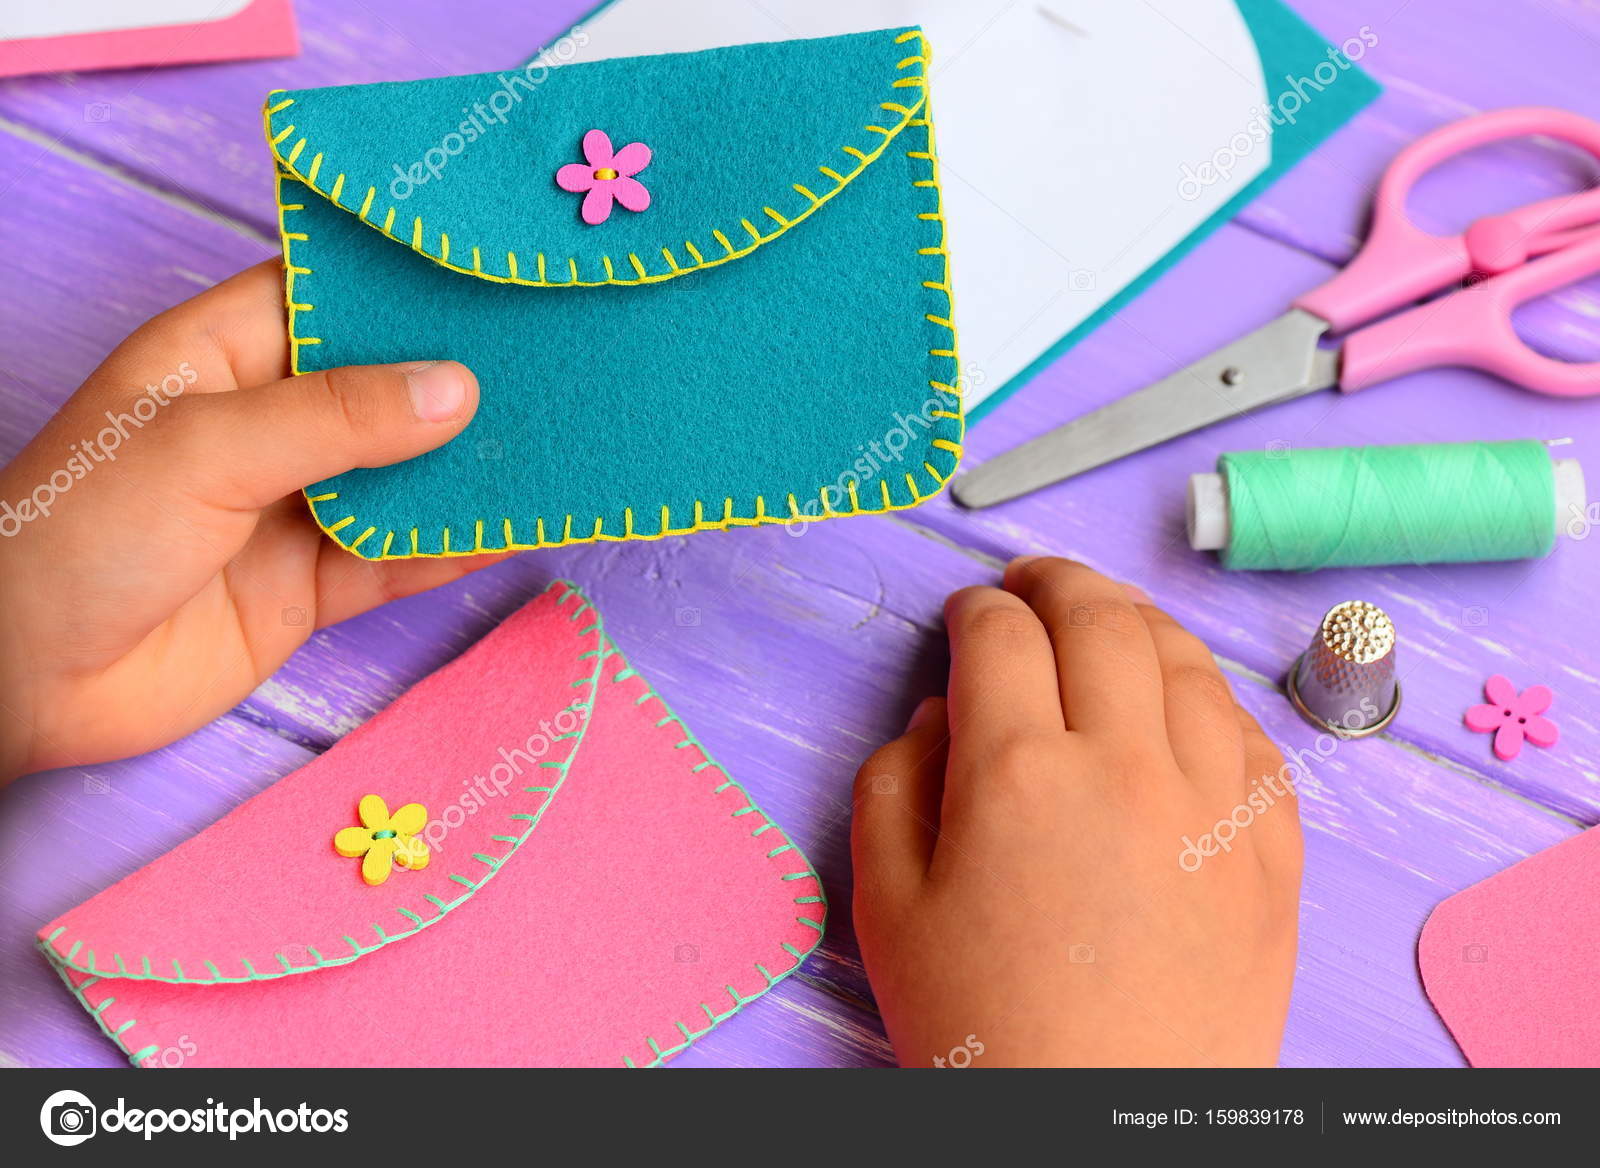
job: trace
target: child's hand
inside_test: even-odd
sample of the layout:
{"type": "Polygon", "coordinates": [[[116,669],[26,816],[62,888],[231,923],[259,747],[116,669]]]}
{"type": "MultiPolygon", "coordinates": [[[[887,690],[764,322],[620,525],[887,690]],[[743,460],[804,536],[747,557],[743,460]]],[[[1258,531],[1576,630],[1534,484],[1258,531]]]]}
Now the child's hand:
{"type": "Polygon", "coordinates": [[[871,982],[902,1065],[1229,1065],[1275,1063],[1289,1002],[1295,961],[1302,850],[1297,807],[1280,752],[1238,705],[1206,647],[1143,597],[1075,562],[1034,558],[1011,563],[1002,590],[977,586],[954,594],[946,606],[952,658],[948,700],[924,701],[905,734],[870,757],[857,776],[853,837],[856,926],[871,982]],[[1225,853],[1214,845],[1237,808],[1239,826],[1225,853]]]}
{"type": "Polygon", "coordinates": [[[392,599],[439,585],[503,556],[367,563],[323,538],[298,493],[302,486],[350,468],[394,463],[441,445],[462,431],[477,407],[477,382],[463,366],[449,363],[343,369],[289,379],[280,265],[274,261],[254,267],[151,321],[123,342],[0,476],[0,781],[31,770],[131,756],[170,742],[227,711],[270,674],[315,630],[392,599]]]}

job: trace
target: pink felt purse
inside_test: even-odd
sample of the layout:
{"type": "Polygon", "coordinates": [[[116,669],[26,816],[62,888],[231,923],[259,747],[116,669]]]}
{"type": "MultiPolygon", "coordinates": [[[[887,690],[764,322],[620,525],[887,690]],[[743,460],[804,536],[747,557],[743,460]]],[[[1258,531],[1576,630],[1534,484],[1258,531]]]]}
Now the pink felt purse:
{"type": "Polygon", "coordinates": [[[651,1065],[682,1049],[793,971],[821,939],[825,910],[821,884],[803,855],[715,762],[606,637],[598,613],[574,586],[558,582],[456,661],[430,676],[344,740],[174,850],[42,928],[38,944],[73,993],[136,1066],[370,1066],[651,1065]]]}

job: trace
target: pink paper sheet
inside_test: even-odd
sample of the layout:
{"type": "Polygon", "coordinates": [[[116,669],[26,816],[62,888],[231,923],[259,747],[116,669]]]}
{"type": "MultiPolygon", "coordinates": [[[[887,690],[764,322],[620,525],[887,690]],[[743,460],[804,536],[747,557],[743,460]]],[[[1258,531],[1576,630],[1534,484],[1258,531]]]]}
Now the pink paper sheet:
{"type": "Polygon", "coordinates": [[[1426,922],[1419,943],[1419,963],[1426,992],[1470,1063],[1475,1066],[1558,1067],[1600,1066],[1600,1014],[1595,993],[1600,986],[1600,828],[1595,828],[1535,855],[1441,903],[1426,922]]]}
{"type": "Polygon", "coordinates": [[[193,23],[150,23],[138,4],[126,6],[126,26],[104,30],[6,40],[0,40],[0,76],[66,71],[81,71],[144,66],[164,66],[217,61],[294,55],[300,50],[291,0],[250,0],[237,13],[193,23]]]}
{"type": "Polygon", "coordinates": [[[714,762],[606,638],[594,607],[571,585],[557,583],[470,650],[319,757],[160,859],[43,928],[40,946],[100,1025],[140,1066],[647,1065],[681,1048],[793,970],[819,941],[825,914],[820,883],[802,855],[714,762]],[[385,883],[371,887],[331,845],[335,831],[356,823],[356,804],[368,793],[427,806],[432,859],[422,871],[395,870],[385,883]]]}

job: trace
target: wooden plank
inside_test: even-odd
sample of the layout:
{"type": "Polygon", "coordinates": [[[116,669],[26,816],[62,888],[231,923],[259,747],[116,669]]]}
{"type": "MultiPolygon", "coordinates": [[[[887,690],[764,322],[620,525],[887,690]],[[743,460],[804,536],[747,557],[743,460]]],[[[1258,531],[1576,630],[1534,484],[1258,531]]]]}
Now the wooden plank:
{"type": "MultiPolygon", "coordinates": [[[[973,514],[944,498],[914,513],[916,522],[994,556],[1064,551],[1143,586],[1219,651],[1274,679],[1284,673],[1330,605],[1355,596],[1380,604],[1398,621],[1405,706],[1391,733],[1414,746],[1486,773],[1508,788],[1591,822],[1600,812],[1600,681],[1590,646],[1600,642],[1600,612],[1586,597],[1600,554],[1600,539],[1562,539],[1548,560],[1500,564],[1349,569],[1304,573],[1225,572],[1213,555],[1190,551],[1184,533],[1184,489],[1189,474],[1210,469],[1223,451],[1513,437],[1573,437],[1581,454],[1600,441],[1600,414],[1589,403],[1526,394],[1480,374],[1446,370],[1409,377],[1356,395],[1320,394],[1214,426],[1007,505],[973,514]],[[1529,748],[1513,765],[1493,761],[1486,738],[1461,726],[1463,711],[1481,700],[1482,680],[1505,671],[1521,688],[1539,681],[1555,689],[1563,742],[1550,752],[1529,748]]],[[[1123,312],[1027,386],[967,436],[969,466],[1148,383],[1277,314],[1297,290],[1312,287],[1332,269],[1325,262],[1247,230],[1227,226],[1123,312]]]]}
{"type": "MultiPolygon", "coordinates": [[[[1352,7],[1337,0],[1296,0],[1295,7],[1332,41],[1340,42],[1367,27],[1377,39],[1360,63],[1387,87],[1381,99],[1250,205],[1237,222],[1342,264],[1364,239],[1369,208],[1379,179],[1397,152],[1425,132],[1473,113],[1512,106],[1549,105],[1600,119],[1600,95],[1588,81],[1600,42],[1600,10],[1573,4],[1508,5],[1490,0],[1419,0],[1377,8],[1352,7]]],[[[1600,177],[1600,163],[1579,151],[1523,140],[1477,150],[1436,170],[1420,186],[1408,209],[1421,227],[1434,232],[1454,232],[1481,215],[1583,189],[1600,177]]],[[[1595,360],[1600,351],[1600,286],[1590,281],[1523,310],[1522,333],[1565,359],[1595,360]]],[[[1275,94],[1287,90],[1287,79],[1268,79],[1275,94]]]]}
{"type": "MultiPolygon", "coordinates": [[[[917,697],[936,688],[941,661],[934,629],[942,595],[961,584],[992,576],[992,566],[903,523],[857,520],[815,526],[799,539],[779,530],[528,556],[435,597],[418,598],[327,633],[240,712],[320,747],[456,652],[550,576],[562,572],[589,581],[623,643],[722,757],[794,833],[825,872],[836,909],[827,949],[808,971],[814,986],[840,1000],[865,997],[867,989],[849,933],[845,793],[857,759],[893,730],[917,697]]],[[[1427,840],[1400,858],[1376,859],[1362,848],[1367,821],[1354,822],[1326,860],[1319,859],[1315,838],[1308,903],[1356,906],[1329,921],[1324,959],[1309,942],[1300,992],[1312,1019],[1336,1019],[1331,1025],[1299,1021],[1287,1058],[1382,1057],[1400,1041],[1438,1061],[1451,1053],[1415,992],[1408,933],[1437,896],[1554,836],[1540,816],[1512,805],[1531,819],[1502,828],[1502,849],[1470,872],[1432,869],[1464,852],[1454,838],[1433,856],[1435,829],[1418,826],[1399,838],[1427,840]],[[1366,1055],[1328,1036],[1391,1027],[1400,1016],[1400,1039],[1373,1040],[1366,1055]],[[1344,953],[1369,953],[1371,983],[1348,995],[1344,953]],[[1392,884],[1418,867],[1428,875],[1420,885],[1397,891],[1392,884]],[[1389,921],[1389,932],[1361,943],[1370,918],[1389,921]]],[[[1465,808],[1445,802],[1418,777],[1422,808],[1395,808],[1377,798],[1383,821],[1401,812],[1453,822],[1470,843],[1507,817],[1499,804],[1468,778],[1449,788],[1465,808]]],[[[1407,771],[1403,759],[1374,780],[1380,785],[1407,771]]],[[[1296,730],[1273,699],[1278,734],[1296,730]]],[[[204,821],[178,810],[181,836],[204,821]]],[[[971,525],[962,538],[982,546],[990,536],[971,525]]]]}
{"type": "MultiPolygon", "coordinates": [[[[850,520],[817,525],[797,540],[781,531],[741,532],[611,549],[529,554],[428,597],[405,601],[320,634],[249,705],[261,716],[296,718],[295,733],[328,741],[452,654],[558,575],[576,575],[595,598],[610,632],[718,757],[797,840],[822,872],[830,896],[832,925],[807,974],[842,1002],[871,995],[849,927],[848,790],[858,760],[896,732],[913,702],[941,689],[945,662],[938,632],[941,601],[953,588],[994,578],[994,566],[895,520],[850,520]]],[[[1458,1058],[1417,986],[1413,951],[1416,931],[1437,900],[1576,830],[1573,823],[1500,793],[1483,775],[1443,765],[1401,742],[1346,743],[1315,765],[1306,789],[1308,868],[1299,990],[1285,1058],[1288,1063],[1448,1063],[1458,1058]]],[[[1316,738],[1265,678],[1236,666],[1233,682],[1276,739],[1298,751],[1317,750],[1316,738]]]]}
{"type": "Polygon", "coordinates": [[[894,1056],[877,1015],[868,1004],[842,998],[797,974],[673,1058],[673,1067],[882,1067],[894,1065],[894,1056]]]}
{"type": "MultiPolygon", "coordinates": [[[[1537,566],[1324,573],[1306,577],[1229,575],[1176,542],[1183,478],[1223,449],[1531,433],[1588,437],[1590,410],[1528,397],[1473,375],[1438,374],[1343,401],[1305,402],[1177,444],[1012,507],[973,518],[941,502],[904,522],[861,520],[820,525],[798,540],[778,530],[527,556],[475,579],[326,632],[238,714],[157,755],[111,768],[113,799],[97,804],[71,794],[92,772],[35,777],[0,801],[7,902],[27,911],[14,936],[166,848],[345,731],[483,632],[553,574],[574,575],[593,589],[618,637],[698,732],[808,850],[830,886],[834,923],[820,959],[685,1059],[733,1064],[883,1062],[888,1054],[863,1003],[868,992],[848,926],[847,788],[856,760],[897,728],[915,699],[939,686],[938,606],[950,588],[992,576],[997,559],[1021,551],[1065,550],[1145,585],[1232,661],[1244,699],[1286,745],[1304,746],[1309,736],[1267,684],[1298,650],[1321,609],[1353,589],[1388,606],[1402,625],[1409,697],[1394,739],[1341,746],[1306,785],[1308,864],[1301,971],[1284,1059],[1291,1064],[1449,1062],[1458,1057],[1416,988],[1415,928],[1436,900],[1575,830],[1525,797],[1592,821],[1600,805],[1593,749],[1595,616],[1582,606],[1593,541],[1570,544],[1537,566]],[[1457,722],[1491,668],[1555,686],[1564,743],[1502,767],[1457,722]]],[[[0,333],[0,457],[11,455],[114,342],[143,318],[265,253],[271,212],[256,115],[265,89],[509,66],[580,8],[553,2],[472,20],[473,5],[435,12],[404,4],[380,17],[327,4],[306,11],[309,52],[300,61],[0,83],[0,163],[15,177],[0,240],[17,276],[0,333]],[[107,102],[109,121],[84,121],[87,105],[107,102]]],[[[1383,103],[1254,205],[1245,230],[1228,229],[976,431],[971,449],[978,458],[1142,383],[1270,316],[1331,269],[1263,233],[1334,259],[1349,253],[1370,179],[1416,131],[1515,90],[1597,113],[1579,67],[1591,14],[1532,6],[1515,21],[1475,0],[1470,18],[1442,17],[1438,0],[1415,0],[1386,16],[1368,63],[1391,87],[1383,103]],[[1512,50],[1554,63],[1540,72],[1501,68],[1512,50]],[[1504,25],[1511,40],[1481,37],[1481,28],[1504,25]]],[[[0,970],[13,1031],[0,1029],[0,1055],[19,1062],[116,1062],[32,953],[5,945],[0,970]]],[[[1555,191],[1580,170],[1524,178],[1520,153],[1424,191],[1447,215],[1555,191]]],[[[1585,292],[1529,314],[1525,332],[1557,352],[1577,351],[1593,337],[1585,292]]],[[[1328,1],[1301,5],[1332,36],[1346,18],[1328,1]]]]}
{"type": "Polygon", "coordinates": [[[0,116],[31,126],[53,139],[62,138],[110,164],[144,175],[196,204],[274,230],[270,157],[261,132],[263,101],[270,90],[455,75],[515,68],[553,41],[593,5],[581,0],[530,0],[511,6],[492,0],[457,0],[445,5],[416,2],[383,5],[318,3],[296,6],[302,30],[302,53],[294,58],[233,63],[204,69],[140,69],[0,81],[0,116]]]}
{"type": "MultiPolygon", "coordinates": [[[[177,744],[139,759],[101,766],[64,769],[20,779],[0,805],[0,891],[6,899],[5,928],[0,934],[0,979],[7,1007],[0,1013],[0,1066],[123,1067],[126,1061],[69,995],[32,945],[37,927],[152,860],[312,757],[309,751],[238,719],[223,718],[177,744]]],[[[808,966],[681,1055],[684,1065],[754,1065],[821,1066],[886,1065],[893,1058],[871,1004],[834,992],[811,976],[808,966]]]]}
{"type": "MultiPolygon", "coordinates": [[[[4,928],[0,930],[0,1057],[22,1066],[126,1067],[126,1059],[98,1030],[33,946],[38,927],[160,856],[309,758],[308,753],[274,734],[225,716],[167,748],[129,761],[41,773],[16,780],[0,800],[0,891],[5,903],[4,928]]],[[[260,858],[241,857],[241,862],[260,863],[260,858]]]]}
{"type": "Polygon", "coordinates": [[[50,143],[0,129],[0,169],[13,180],[0,221],[0,254],[7,258],[6,311],[0,315],[0,460],[9,460],[122,338],[151,316],[273,253],[265,241],[171,203],[128,177],[94,169],[50,143]]]}

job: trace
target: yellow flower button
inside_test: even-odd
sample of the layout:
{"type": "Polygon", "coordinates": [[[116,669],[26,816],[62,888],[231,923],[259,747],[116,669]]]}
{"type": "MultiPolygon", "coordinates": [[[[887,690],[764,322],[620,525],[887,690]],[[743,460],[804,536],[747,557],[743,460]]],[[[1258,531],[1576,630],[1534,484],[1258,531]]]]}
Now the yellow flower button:
{"type": "Polygon", "coordinates": [[[388,880],[394,861],[413,870],[423,869],[429,861],[428,844],[417,836],[427,824],[427,814],[423,805],[411,802],[399,808],[391,815],[384,800],[374,793],[361,798],[357,812],[362,826],[342,828],[334,837],[334,846],[340,855],[349,858],[362,858],[361,873],[366,884],[376,886],[388,880]]]}

